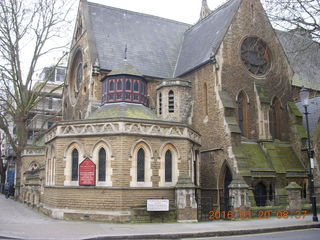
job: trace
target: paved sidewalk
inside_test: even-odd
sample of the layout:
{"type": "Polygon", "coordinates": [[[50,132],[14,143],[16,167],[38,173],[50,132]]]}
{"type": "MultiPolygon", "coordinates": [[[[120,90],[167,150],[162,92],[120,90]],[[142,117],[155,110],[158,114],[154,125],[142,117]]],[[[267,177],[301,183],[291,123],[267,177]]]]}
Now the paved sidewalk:
{"type": "Polygon", "coordinates": [[[192,237],[218,236],[265,232],[309,228],[319,228],[320,224],[312,222],[311,216],[308,216],[304,219],[297,219],[293,218],[285,219],[281,219],[273,218],[266,220],[218,221],[199,223],[176,223],[154,224],[113,224],[89,222],[68,221],[54,220],[31,209],[22,204],[11,199],[5,199],[4,195],[0,194],[0,238],[37,239],[160,239],[174,239],[192,237]]]}

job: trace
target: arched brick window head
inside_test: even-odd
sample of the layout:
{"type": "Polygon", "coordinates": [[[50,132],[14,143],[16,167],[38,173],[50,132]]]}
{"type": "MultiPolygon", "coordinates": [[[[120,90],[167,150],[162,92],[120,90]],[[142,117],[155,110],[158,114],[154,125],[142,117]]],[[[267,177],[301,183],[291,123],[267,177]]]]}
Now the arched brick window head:
{"type": "Polygon", "coordinates": [[[78,179],[78,170],[79,158],[79,154],[77,149],[74,149],[72,152],[72,170],[71,168],[72,174],[72,181],[77,181],[78,179]]]}
{"type": "Polygon", "coordinates": [[[137,154],[137,182],[144,182],[145,180],[145,153],[143,149],[141,148],[140,148],[137,154]]]}
{"type": "Polygon", "coordinates": [[[238,96],[238,121],[240,129],[242,133],[242,136],[249,138],[249,112],[248,99],[246,94],[242,91],[241,91],[238,96]]]}

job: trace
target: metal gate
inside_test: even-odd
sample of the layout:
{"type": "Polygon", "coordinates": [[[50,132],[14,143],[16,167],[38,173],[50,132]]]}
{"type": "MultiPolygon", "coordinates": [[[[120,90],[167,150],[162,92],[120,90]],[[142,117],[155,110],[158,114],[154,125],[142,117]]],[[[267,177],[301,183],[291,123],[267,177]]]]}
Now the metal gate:
{"type": "Polygon", "coordinates": [[[198,216],[198,221],[210,221],[209,217],[210,215],[210,211],[214,210],[213,209],[213,198],[211,197],[199,197],[198,199],[197,197],[198,216]]]}

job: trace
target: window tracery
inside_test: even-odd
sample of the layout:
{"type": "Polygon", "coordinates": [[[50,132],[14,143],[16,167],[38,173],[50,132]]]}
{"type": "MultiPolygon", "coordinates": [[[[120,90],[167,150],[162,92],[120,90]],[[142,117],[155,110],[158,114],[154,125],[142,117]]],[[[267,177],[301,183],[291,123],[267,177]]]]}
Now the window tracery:
{"type": "Polygon", "coordinates": [[[271,56],[270,51],[265,41],[257,37],[247,37],[243,42],[241,46],[241,58],[243,63],[248,70],[252,73],[256,75],[263,75],[269,70],[270,66],[271,66],[270,61],[271,56]]]}
{"type": "Polygon", "coordinates": [[[147,95],[146,88],[147,90],[147,85],[146,81],[141,78],[137,78],[133,77],[128,78],[123,76],[116,77],[111,77],[103,80],[102,85],[102,104],[108,103],[121,102],[141,103],[142,104],[147,105],[147,95]]]}

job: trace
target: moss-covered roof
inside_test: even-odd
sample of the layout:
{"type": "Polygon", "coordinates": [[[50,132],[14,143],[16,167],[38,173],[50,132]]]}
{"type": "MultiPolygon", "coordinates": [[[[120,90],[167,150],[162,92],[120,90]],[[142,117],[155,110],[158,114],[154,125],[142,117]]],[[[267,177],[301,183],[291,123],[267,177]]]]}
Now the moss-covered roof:
{"type": "Polygon", "coordinates": [[[265,143],[264,146],[268,155],[269,155],[273,165],[277,173],[285,173],[289,171],[302,171],[304,172],[306,170],[290,145],[289,144],[273,143],[265,143]]]}
{"type": "Polygon", "coordinates": [[[264,142],[262,148],[262,145],[255,142],[242,142],[239,147],[235,147],[234,151],[236,157],[238,161],[238,165],[240,172],[242,176],[269,177],[274,177],[278,174],[287,174],[287,176],[298,176],[296,177],[306,176],[306,170],[293,150],[291,146],[292,145],[273,142],[264,142]]]}
{"type": "Polygon", "coordinates": [[[270,162],[267,158],[259,144],[258,144],[254,142],[246,142],[248,143],[243,143],[238,147],[235,148],[235,151],[236,155],[239,165],[240,171],[242,176],[251,176],[253,171],[256,172],[262,172],[266,173],[270,176],[274,176],[275,175],[274,170],[271,163],[270,162]]]}
{"type": "Polygon", "coordinates": [[[122,102],[124,103],[120,103],[106,104],[98,109],[89,116],[88,119],[93,119],[114,118],[130,118],[136,119],[157,120],[162,120],[156,116],[150,109],[141,104],[136,104],[128,103],[122,102]]]}
{"type": "Polygon", "coordinates": [[[241,130],[237,121],[235,117],[225,117],[226,121],[229,126],[230,131],[233,133],[241,133],[241,130]]]}
{"type": "Polygon", "coordinates": [[[288,102],[288,104],[290,111],[297,117],[301,117],[302,119],[302,114],[294,102],[288,102]]]}

